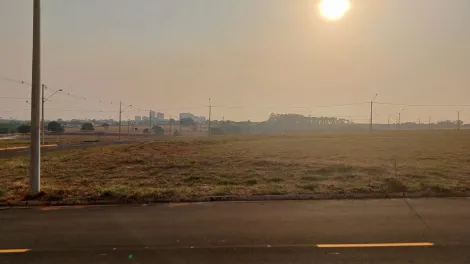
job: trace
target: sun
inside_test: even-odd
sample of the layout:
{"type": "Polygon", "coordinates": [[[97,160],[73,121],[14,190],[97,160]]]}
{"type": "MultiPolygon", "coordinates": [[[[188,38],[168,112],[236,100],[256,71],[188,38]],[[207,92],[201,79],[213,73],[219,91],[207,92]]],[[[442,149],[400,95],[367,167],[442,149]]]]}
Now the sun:
{"type": "Polygon", "coordinates": [[[350,0],[322,0],[319,5],[319,9],[322,16],[330,20],[338,20],[342,18],[350,8],[351,4],[350,0]]]}

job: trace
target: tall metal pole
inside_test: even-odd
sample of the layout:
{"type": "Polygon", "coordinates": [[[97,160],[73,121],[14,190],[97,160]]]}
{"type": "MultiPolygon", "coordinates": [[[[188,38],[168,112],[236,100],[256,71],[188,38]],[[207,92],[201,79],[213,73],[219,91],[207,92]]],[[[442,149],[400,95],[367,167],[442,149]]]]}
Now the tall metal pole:
{"type": "Polygon", "coordinates": [[[122,107],[122,102],[120,102],[119,109],[119,131],[118,135],[119,133],[118,140],[122,139],[121,138],[121,123],[122,107]]]}
{"type": "Polygon", "coordinates": [[[370,101],[370,121],[369,132],[372,133],[373,115],[373,104],[378,95],[377,93],[372,101],[370,101]]]}
{"type": "Polygon", "coordinates": [[[29,185],[29,191],[30,195],[37,195],[40,191],[40,116],[41,86],[41,37],[40,0],[34,0],[33,5],[33,38],[32,61],[32,77],[31,110],[31,128],[30,151],[30,162],[29,185]]]}
{"type": "Polygon", "coordinates": [[[211,134],[211,100],[209,97],[209,115],[208,120],[209,118],[208,129],[208,135],[210,138],[211,134]]]}
{"type": "Polygon", "coordinates": [[[398,113],[398,130],[400,130],[401,117],[401,113],[402,112],[398,113]]]}
{"type": "Polygon", "coordinates": [[[372,127],[373,111],[373,101],[370,101],[370,121],[369,128],[369,132],[372,133],[372,127]]]}
{"type": "Polygon", "coordinates": [[[42,84],[42,100],[41,108],[42,106],[41,115],[41,134],[42,132],[41,139],[41,144],[44,145],[44,132],[45,134],[44,127],[44,113],[45,95],[45,86],[46,85],[42,84]]]}
{"type": "Polygon", "coordinates": [[[130,138],[130,121],[129,119],[127,124],[128,130],[128,136],[126,137],[130,138]]]}
{"type": "Polygon", "coordinates": [[[458,110],[457,113],[458,117],[457,122],[457,130],[460,130],[460,113],[458,110]]]}

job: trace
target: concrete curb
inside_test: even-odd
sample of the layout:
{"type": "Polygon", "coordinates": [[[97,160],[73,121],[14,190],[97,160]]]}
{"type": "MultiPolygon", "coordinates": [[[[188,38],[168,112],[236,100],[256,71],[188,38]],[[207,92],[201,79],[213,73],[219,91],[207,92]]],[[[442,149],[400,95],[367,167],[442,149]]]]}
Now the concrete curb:
{"type": "Polygon", "coordinates": [[[297,194],[275,195],[226,196],[209,196],[191,197],[157,198],[144,198],[140,199],[128,198],[104,199],[93,200],[57,201],[44,201],[38,200],[16,201],[0,201],[0,209],[13,207],[18,208],[25,208],[41,206],[59,206],[82,205],[112,205],[135,204],[171,203],[211,202],[232,201],[272,201],[295,200],[356,200],[379,199],[415,198],[470,198],[470,191],[468,192],[430,192],[400,193],[376,193],[354,194],[297,194]]]}

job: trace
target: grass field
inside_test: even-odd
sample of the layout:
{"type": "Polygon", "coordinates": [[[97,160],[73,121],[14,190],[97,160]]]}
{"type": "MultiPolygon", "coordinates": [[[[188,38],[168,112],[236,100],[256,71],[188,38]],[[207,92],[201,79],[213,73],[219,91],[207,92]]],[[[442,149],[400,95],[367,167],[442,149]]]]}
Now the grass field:
{"type": "MultiPolygon", "coordinates": [[[[77,136],[73,135],[46,135],[44,139],[44,145],[57,144],[70,143],[88,141],[93,141],[98,140],[103,141],[112,140],[116,140],[119,138],[116,136],[108,136],[86,135],[77,136]]],[[[29,146],[30,143],[29,136],[20,136],[14,139],[10,139],[0,140],[0,149],[14,147],[29,146]]]]}
{"type": "MultiPolygon", "coordinates": [[[[114,197],[123,197],[139,199],[152,199],[170,197],[190,197],[204,195],[300,194],[305,193],[326,193],[331,194],[354,193],[414,192],[428,191],[435,192],[470,191],[470,131],[394,131],[390,132],[376,132],[372,136],[362,133],[318,133],[309,135],[217,137],[207,138],[185,138],[155,141],[147,144],[117,145],[44,153],[42,167],[42,190],[46,193],[41,199],[58,200],[96,199],[114,197]]],[[[27,178],[28,160],[24,156],[0,160],[0,194],[5,199],[21,199],[26,196],[28,184],[27,178]]]]}
{"type": "MultiPolygon", "coordinates": [[[[167,124],[163,125],[158,125],[164,129],[165,135],[169,135],[176,130],[182,131],[183,135],[191,136],[196,135],[207,135],[207,129],[198,128],[198,132],[192,132],[191,127],[181,126],[178,123],[171,126],[167,124]]],[[[132,131],[133,128],[137,128],[137,133],[142,133],[144,129],[149,129],[149,125],[132,125],[128,127],[126,122],[123,122],[121,128],[121,132],[123,135],[127,135],[128,131],[132,131]]],[[[109,133],[119,133],[119,126],[109,126],[106,131],[109,133]]],[[[80,132],[80,128],[66,128],[65,131],[68,132],[80,132]]],[[[106,130],[102,127],[96,125],[95,130],[97,132],[103,132],[106,130]]]]}

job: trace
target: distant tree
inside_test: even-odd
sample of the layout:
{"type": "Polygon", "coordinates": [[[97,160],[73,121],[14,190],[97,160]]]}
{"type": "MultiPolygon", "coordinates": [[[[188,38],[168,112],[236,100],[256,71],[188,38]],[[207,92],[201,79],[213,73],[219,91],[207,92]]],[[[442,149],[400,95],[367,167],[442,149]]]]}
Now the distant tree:
{"type": "Polygon", "coordinates": [[[183,126],[192,126],[196,125],[196,122],[191,118],[184,118],[180,119],[180,124],[183,126]]]}
{"type": "Polygon", "coordinates": [[[211,130],[211,135],[221,135],[225,134],[223,129],[222,129],[218,127],[212,127],[211,130]]]}
{"type": "Polygon", "coordinates": [[[108,131],[109,125],[110,124],[105,123],[101,125],[103,127],[106,133],[108,131]]]}
{"type": "Polygon", "coordinates": [[[163,136],[164,134],[164,129],[160,126],[156,125],[152,127],[152,129],[155,134],[159,136],[163,136]]]}
{"type": "Polygon", "coordinates": [[[242,132],[242,130],[240,126],[233,124],[228,124],[223,126],[223,131],[227,132],[227,134],[241,134],[242,132]]]}
{"type": "Polygon", "coordinates": [[[17,132],[19,133],[26,134],[31,132],[31,126],[27,124],[23,124],[17,127],[17,132]]]}
{"type": "Polygon", "coordinates": [[[56,121],[51,121],[53,122],[49,122],[47,126],[47,130],[49,131],[58,132],[63,132],[64,130],[63,126],[58,122],[56,121]]]}
{"type": "Polygon", "coordinates": [[[87,123],[82,124],[81,130],[84,131],[94,131],[95,129],[92,123],[87,122],[87,123]]]}

